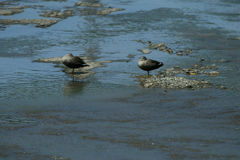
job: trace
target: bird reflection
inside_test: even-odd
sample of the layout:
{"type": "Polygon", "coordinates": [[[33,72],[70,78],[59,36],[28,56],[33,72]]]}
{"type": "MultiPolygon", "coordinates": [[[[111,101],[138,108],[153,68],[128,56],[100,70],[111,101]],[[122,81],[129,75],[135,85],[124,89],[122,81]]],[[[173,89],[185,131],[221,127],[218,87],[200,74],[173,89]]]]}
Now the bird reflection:
{"type": "Polygon", "coordinates": [[[86,84],[86,82],[76,81],[74,80],[74,76],[72,81],[70,81],[64,85],[63,90],[64,95],[71,96],[77,95],[81,93],[83,89],[86,84]]]}

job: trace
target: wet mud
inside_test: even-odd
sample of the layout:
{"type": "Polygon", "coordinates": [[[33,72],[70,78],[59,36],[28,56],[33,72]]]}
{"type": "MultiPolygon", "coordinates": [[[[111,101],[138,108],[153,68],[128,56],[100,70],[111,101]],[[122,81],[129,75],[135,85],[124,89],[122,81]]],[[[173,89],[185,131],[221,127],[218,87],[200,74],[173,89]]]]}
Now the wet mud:
{"type": "Polygon", "coordinates": [[[104,63],[111,63],[111,61],[100,61],[98,62],[89,60],[92,58],[84,57],[79,57],[85,61],[89,66],[80,68],[76,68],[74,74],[71,73],[72,69],[67,67],[62,64],[62,57],[52,57],[50,58],[42,58],[32,61],[35,62],[48,63],[61,64],[59,65],[55,65],[55,67],[58,67],[63,68],[63,72],[64,72],[69,76],[73,78],[75,80],[80,80],[87,77],[88,76],[95,73],[96,72],[90,71],[93,69],[97,67],[105,67],[104,63]]]}

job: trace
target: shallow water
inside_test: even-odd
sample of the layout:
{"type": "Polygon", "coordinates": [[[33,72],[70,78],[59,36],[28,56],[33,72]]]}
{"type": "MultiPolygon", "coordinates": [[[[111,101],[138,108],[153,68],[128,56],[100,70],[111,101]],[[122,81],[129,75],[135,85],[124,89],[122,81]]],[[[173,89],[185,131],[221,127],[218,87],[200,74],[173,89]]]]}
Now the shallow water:
{"type": "MultiPolygon", "coordinates": [[[[135,159],[239,159],[240,142],[239,138],[240,86],[239,49],[240,36],[239,21],[240,17],[239,12],[240,3],[236,1],[180,1],[176,0],[160,1],[99,1],[109,7],[122,8],[126,10],[111,13],[105,16],[80,13],[79,9],[86,7],[74,6],[77,0],[61,1],[24,0],[15,2],[16,6],[31,5],[43,5],[43,7],[32,7],[25,9],[23,13],[10,16],[0,16],[1,19],[16,19],[45,18],[38,15],[44,10],[60,10],[73,9],[75,15],[47,28],[36,28],[34,24],[26,25],[9,25],[0,31],[0,61],[1,65],[0,94],[0,159],[80,159],[135,159]],[[194,64],[207,65],[215,64],[220,72],[219,76],[211,77],[207,75],[200,75],[194,77],[211,81],[216,86],[224,86],[228,89],[221,90],[213,88],[194,90],[185,89],[179,90],[166,90],[158,88],[144,88],[131,76],[147,74],[136,66],[138,58],[144,55],[137,49],[147,49],[148,44],[135,41],[139,39],[156,43],[165,43],[175,51],[191,48],[194,53],[185,56],[170,55],[166,52],[151,50],[150,54],[144,56],[161,61],[165,65],[157,71],[178,66],[189,68],[194,64]],[[92,61],[99,61],[110,60],[112,63],[105,63],[105,67],[93,68],[95,73],[84,79],[79,79],[70,77],[62,71],[61,64],[45,63],[38,63],[32,61],[40,58],[61,57],[67,53],[88,57],[92,61]],[[199,58],[205,58],[204,62],[199,62],[199,58]],[[224,59],[230,62],[220,62],[224,59]]],[[[155,70],[150,74],[157,74],[155,70]]]]}

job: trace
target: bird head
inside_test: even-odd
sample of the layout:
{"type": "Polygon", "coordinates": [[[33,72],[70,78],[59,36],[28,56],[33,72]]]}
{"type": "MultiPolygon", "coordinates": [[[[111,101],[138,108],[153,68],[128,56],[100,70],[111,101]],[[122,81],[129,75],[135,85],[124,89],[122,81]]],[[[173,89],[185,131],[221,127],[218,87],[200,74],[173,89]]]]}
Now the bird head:
{"type": "Polygon", "coordinates": [[[138,59],[140,60],[146,60],[148,59],[144,56],[143,56],[138,59]]]}

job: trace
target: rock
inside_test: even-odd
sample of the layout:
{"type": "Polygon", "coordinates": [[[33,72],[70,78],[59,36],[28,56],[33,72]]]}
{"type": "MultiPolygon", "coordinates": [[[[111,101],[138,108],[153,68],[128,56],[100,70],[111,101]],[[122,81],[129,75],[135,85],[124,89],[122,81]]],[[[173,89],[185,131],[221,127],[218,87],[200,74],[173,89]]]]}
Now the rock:
{"type": "Polygon", "coordinates": [[[216,76],[219,75],[219,72],[215,71],[212,71],[208,73],[212,76],[216,76]]]}
{"type": "Polygon", "coordinates": [[[60,21],[61,20],[45,19],[20,19],[16,20],[10,19],[0,19],[0,24],[8,25],[17,24],[29,24],[33,23],[38,25],[35,27],[48,27],[60,21]]]}
{"type": "Polygon", "coordinates": [[[26,6],[16,7],[8,7],[8,9],[20,9],[29,8],[31,6],[27,5],[26,6]]]}
{"type": "Polygon", "coordinates": [[[186,88],[193,88],[193,86],[191,85],[187,85],[186,88]]]}
{"type": "Polygon", "coordinates": [[[152,75],[154,76],[142,77],[144,76],[139,76],[139,80],[143,85],[143,86],[147,88],[152,87],[158,87],[168,89],[174,89],[189,88],[193,89],[200,88],[209,87],[211,83],[207,81],[199,80],[192,80],[185,77],[170,77],[162,75],[152,75]]]}
{"type": "Polygon", "coordinates": [[[0,6],[9,5],[12,3],[6,2],[0,2],[0,6]]]}
{"type": "Polygon", "coordinates": [[[181,56],[183,55],[182,51],[178,51],[177,50],[176,55],[181,56]]]}
{"type": "Polygon", "coordinates": [[[191,70],[190,75],[196,75],[196,73],[192,71],[191,70]]]}
{"type": "Polygon", "coordinates": [[[12,10],[0,10],[0,15],[12,15],[20,13],[24,11],[23,9],[14,9],[12,10]]]}
{"type": "Polygon", "coordinates": [[[167,52],[168,51],[168,47],[166,46],[161,46],[160,48],[159,46],[159,51],[167,52]]]}
{"type": "Polygon", "coordinates": [[[157,46],[159,48],[163,46],[166,46],[166,43],[158,43],[157,46]]]}
{"type": "Polygon", "coordinates": [[[63,19],[74,15],[73,12],[73,10],[71,9],[67,10],[63,11],[65,12],[60,12],[60,10],[54,11],[43,11],[44,14],[40,14],[40,16],[47,17],[62,18],[63,19]]]}
{"type": "Polygon", "coordinates": [[[90,70],[97,67],[101,67],[104,66],[103,63],[108,63],[112,61],[110,61],[92,62],[86,57],[81,57],[89,66],[90,67],[78,68],[74,70],[77,72],[84,72],[84,74],[68,74],[72,69],[69,68],[64,66],[62,63],[62,57],[53,57],[51,58],[42,58],[32,61],[35,62],[51,63],[55,63],[58,64],[54,66],[62,68],[63,73],[64,72],[69,76],[75,79],[81,79],[85,78],[90,75],[95,73],[94,72],[90,70]]]}
{"type": "Polygon", "coordinates": [[[131,58],[133,58],[137,55],[135,54],[130,54],[126,57],[131,58]]]}
{"type": "Polygon", "coordinates": [[[97,15],[106,15],[111,13],[112,12],[125,10],[122,8],[107,8],[96,12],[97,15]]]}
{"type": "Polygon", "coordinates": [[[179,71],[180,70],[180,66],[175,66],[174,69],[174,71],[179,71]]]}
{"type": "Polygon", "coordinates": [[[27,6],[15,7],[9,7],[5,10],[0,10],[0,15],[12,15],[17,14],[25,11],[22,9],[27,8],[31,7],[27,5],[25,5],[27,6]]]}
{"type": "Polygon", "coordinates": [[[153,43],[151,41],[147,41],[148,44],[153,43]]]}
{"type": "Polygon", "coordinates": [[[54,57],[50,58],[42,58],[32,61],[34,62],[38,62],[51,63],[62,63],[62,57],[54,57]]]}
{"type": "Polygon", "coordinates": [[[230,62],[230,60],[229,60],[221,59],[223,60],[219,60],[219,62],[230,62]]]}
{"type": "MultiPolygon", "coordinates": [[[[161,43],[155,44],[150,42],[152,41],[148,41],[146,42],[150,44],[149,45],[148,48],[153,49],[158,49],[160,51],[164,52],[168,52],[169,54],[173,54],[173,50],[165,45],[167,44],[165,43],[161,43]]],[[[183,51],[180,51],[176,53],[180,56],[183,55],[182,52],[183,51]]],[[[138,42],[142,42],[143,41],[137,40],[138,42]]]]}
{"type": "Polygon", "coordinates": [[[157,87],[168,89],[176,89],[189,88],[195,90],[193,89],[202,88],[211,88],[212,83],[208,81],[202,80],[197,79],[197,76],[193,79],[191,75],[207,74],[214,75],[214,76],[219,74],[219,72],[215,71],[207,72],[204,70],[208,70],[213,66],[204,66],[200,68],[197,64],[197,68],[185,68],[181,69],[180,66],[176,66],[172,68],[168,68],[161,72],[160,74],[148,76],[143,75],[136,76],[132,76],[132,78],[138,78],[138,80],[143,86],[148,88],[157,87]],[[181,74],[185,74],[187,76],[180,76],[181,74]]]}
{"type": "Polygon", "coordinates": [[[105,4],[92,3],[78,2],[74,5],[79,6],[92,7],[103,7],[104,5],[105,4]]]}
{"type": "MultiPolygon", "coordinates": [[[[162,50],[168,47],[166,45],[165,43],[153,44],[153,43],[148,46],[150,49],[158,49],[159,47],[159,50],[162,50]]],[[[151,43],[151,41],[148,42],[151,43]]]]}
{"type": "Polygon", "coordinates": [[[188,48],[184,51],[187,53],[193,53],[192,50],[193,49],[188,48]]]}
{"type": "Polygon", "coordinates": [[[174,68],[167,68],[166,71],[174,71],[174,68]]]}
{"type": "Polygon", "coordinates": [[[204,61],[206,59],[202,58],[198,61],[204,61]]]}
{"type": "Polygon", "coordinates": [[[157,48],[156,44],[150,44],[149,43],[148,48],[153,49],[157,49],[157,48]]]}
{"type": "Polygon", "coordinates": [[[223,86],[219,87],[222,89],[227,89],[227,87],[223,86]]]}
{"type": "MultiPolygon", "coordinates": [[[[86,78],[88,76],[92,74],[94,74],[94,72],[90,70],[97,67],[101,67],[106,66],[102,63],[109,63],[113,61],[97,61],[99,62],[94,61],[94,62],[89,60],[87,57],[80,57],[90,66],[88,67],[87,67],[75,69],[77,72],[82,71],[80,72],[84,71],[84,74],[66,74],[69,76],[73,78],[80,79],[86,78]]],[[[62,57],[53,57],[51,58],[42,58],[32,61],[35,62],[50,63],[54,63],[58,64],[54,66],[58,67],[63,68],[63,72],[68,73],[72,70],[72,69],[65,67],[62,63],[62,57]]]]}
{"type": "Polygon", "coordinates": [[[140,49],[137,51],[140,51],[145,54],[147,54],[151,53],[151,51],[147,49],[140,49]]]}
{"type": "Polygon", "coordinates": [[[152,84],[145,84],[144,87],[149,88],[151,85],[152,84]]]}
{"type": "Polygon", "coordinates": [[[4,31],[6,27],[4,26],[0,26],[0,31],[4,31]]]}
{"type": "Polygon", "coordinates": [[[167,51],[169,54],[173,54],[173,50],[170,48],[169,47],[167,51]]]}

